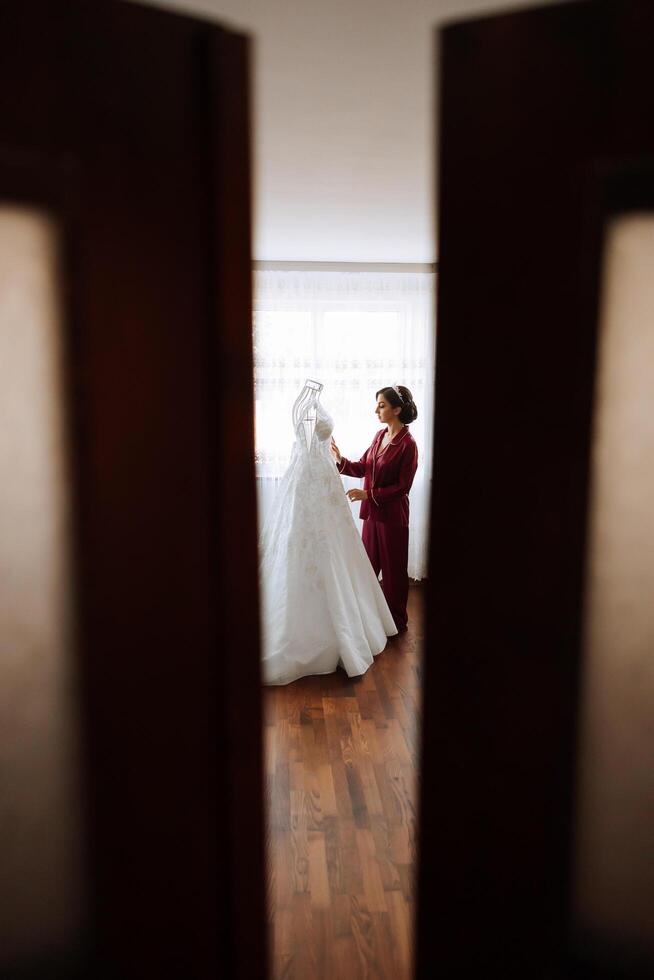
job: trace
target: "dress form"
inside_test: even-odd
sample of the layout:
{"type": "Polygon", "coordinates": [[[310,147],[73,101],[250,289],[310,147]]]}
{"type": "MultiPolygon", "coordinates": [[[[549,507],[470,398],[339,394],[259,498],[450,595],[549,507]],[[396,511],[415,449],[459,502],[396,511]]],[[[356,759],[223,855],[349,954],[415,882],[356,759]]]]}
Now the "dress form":
{"type": "Polygon", "coordinates": [[[306,448],[310,448],[317,418],[317,405],[323,385],[319,382],[307,378],[294,404],[292,414],[294,429],[298,433],[298,428],[302,422],[301,430],[304,434],[306,448]]]}

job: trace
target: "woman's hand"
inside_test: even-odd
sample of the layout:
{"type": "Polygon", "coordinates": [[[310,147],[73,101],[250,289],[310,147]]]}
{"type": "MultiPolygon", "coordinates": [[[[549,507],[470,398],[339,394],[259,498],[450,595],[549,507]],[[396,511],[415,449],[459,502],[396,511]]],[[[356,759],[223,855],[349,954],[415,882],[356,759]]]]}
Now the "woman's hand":
{"type": "Polygon", "coordinates": [[[347,491],[346,494],[351,502],[367,500],[368,498],[368,493],[366,490],[362,490],[358,488],[354,488],[347,491]]]}
{"type": "Polygon", "coordinates": [[[336,462],[340,463],[342,459],[342,456],[338,447],[335,442],[332,436],[331,442],[331,446],[330,446],[332,454],[336,462]]]}

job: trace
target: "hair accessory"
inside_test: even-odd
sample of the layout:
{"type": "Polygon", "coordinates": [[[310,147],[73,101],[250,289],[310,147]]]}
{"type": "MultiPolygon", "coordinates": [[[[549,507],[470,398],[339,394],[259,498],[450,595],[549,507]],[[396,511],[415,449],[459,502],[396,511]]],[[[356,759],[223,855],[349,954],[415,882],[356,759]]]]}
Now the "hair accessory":
{"type": "Polygon", "coordinates": [[[403,404],[405,404],[405,401],[402,395],[399,390],[399,387],[396,385],[391,385],[392,389],[395,391],[398,396],[398,397],[403,404]]]}

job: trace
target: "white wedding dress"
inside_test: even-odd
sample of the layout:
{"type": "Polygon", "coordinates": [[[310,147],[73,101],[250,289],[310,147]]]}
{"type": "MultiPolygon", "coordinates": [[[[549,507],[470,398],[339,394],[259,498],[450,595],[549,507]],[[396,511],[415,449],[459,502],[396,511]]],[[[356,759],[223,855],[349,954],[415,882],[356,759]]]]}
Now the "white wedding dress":
{"type": "Polygon", "coordinates": [[[349,676],[360,675],[370,667],[374,657],[385,648],[387,637],[398,632],[356,526],[329,448],[333,422],[316,397],[310,394],[309,410],[305,401],[301,416],[295,418],[296,438],[289,466],[282,479],[261,535],[261,575],[263,622],[263,676],[265,684],[286,684],[302,676],[331,673],[341,664],[349,676]]]}

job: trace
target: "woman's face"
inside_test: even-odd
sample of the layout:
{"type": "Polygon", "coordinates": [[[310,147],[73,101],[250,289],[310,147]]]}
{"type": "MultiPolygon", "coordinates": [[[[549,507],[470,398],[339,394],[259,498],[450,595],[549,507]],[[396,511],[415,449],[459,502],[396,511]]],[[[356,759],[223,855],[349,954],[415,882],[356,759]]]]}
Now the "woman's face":
{"type": "Polygon", "coordinates": [[[377,399],[375,413],[381,423],[388,424],[400,413],[401,409],[399,407],[393,408],[381,393],[377,399]]]}

